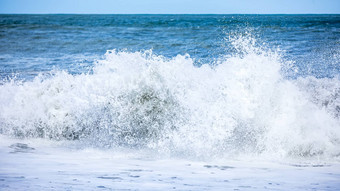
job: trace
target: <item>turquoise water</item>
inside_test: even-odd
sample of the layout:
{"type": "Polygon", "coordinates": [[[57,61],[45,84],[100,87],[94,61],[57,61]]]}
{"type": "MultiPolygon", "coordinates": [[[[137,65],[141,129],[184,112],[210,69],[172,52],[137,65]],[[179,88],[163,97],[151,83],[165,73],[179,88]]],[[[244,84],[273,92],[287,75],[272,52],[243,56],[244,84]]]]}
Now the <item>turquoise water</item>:
{"type": "Polygon", "coordinates": [[[336,161],[339,155],[340,125],[340,85],[339,81],[340,67],[340,15],[0,15],[0,74],[2,81],[0,87],[0,134],[20,138],[40,138],[56,140],[78,140],[89,146],[110,148],[115,147],[149,149],[175,156],[185,156],[191,158],[228,157],[240,154],[259,154],[278,158],[293,157],[322,157],[336,161]]]}
{"type": "Polygon", "coordinates": [[[339,190],[340,158],[340,15],[0,15],[0,190],[190,190],[339,190]]]}
{"type": "Polygon", "coordinates": [[[195,59],[195,65],[214,64],[215,60],[225,56],[235,54],[235,50],[230,44],[229,38],[240,35],[251,35],[258,40],[258,44],[272,50],[280,49],[280,53],[287,62],[293,62],[298,69],[286,75],[291,77],[302,76],[329,77],[338,76],[340,71],[339,57],[340,45],[340,15],[0,15],[0,75],[2,79],[15,73],[25,79],[29,79],[41,72],[47,72],[55,68],[68,71],[72,73],[83,73],[93,66],[94,61],[101,58],[107,50],[117,49],[131,51],[152,50],[156,54],[167,57],[188,54],[195,59]]]}

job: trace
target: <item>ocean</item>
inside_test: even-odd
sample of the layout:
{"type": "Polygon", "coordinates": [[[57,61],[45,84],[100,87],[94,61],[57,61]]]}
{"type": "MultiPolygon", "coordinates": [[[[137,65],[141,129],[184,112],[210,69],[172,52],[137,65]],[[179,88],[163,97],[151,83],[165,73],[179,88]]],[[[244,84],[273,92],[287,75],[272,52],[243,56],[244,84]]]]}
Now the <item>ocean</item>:
{"type": "Polygon", "coordinates": [[[340,189],[340,15],[117,15],[2,15],[0,17],[0,190],[336,190],[340,189]]]}

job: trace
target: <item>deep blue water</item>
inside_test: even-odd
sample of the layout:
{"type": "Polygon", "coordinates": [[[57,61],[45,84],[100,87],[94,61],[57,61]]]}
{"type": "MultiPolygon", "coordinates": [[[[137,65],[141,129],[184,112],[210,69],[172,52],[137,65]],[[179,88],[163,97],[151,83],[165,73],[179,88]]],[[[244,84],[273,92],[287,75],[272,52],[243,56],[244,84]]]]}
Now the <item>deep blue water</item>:
{"type": "Polygon", "coordinates": [[[340,148],[340,15],[0,15],[0,135],[22,138],[42,138],[56,140],[79,140],[84,147],[146,149],[155,151],[154,157],[162,153],[168,156],[200,159],[215,157],[252,156],[264,154],[263,157],[309,159],[339,161],[340,148]]]}
{"type": "Polygon", "coordinates": [[[195,59],[195,63],[199,66],[203,64],[213,64],[215,60],[224,56],[235,54],[235,50],[230,46],[229,37],[240,35],[252,35],[260,46],[275,50],[280,49],[280,53],[285,62],[291,62],[299,69],[286,75],[295,77],[300,76],[331,77],[339,76],[340,70],[340,15],[0,15],[0,75],[2,79],[15,74],[21,78],[29,79],[41,72],[47,72],[53,69],[67,70],[72,73],[81,73],[88,70],[93,64],[95,60],[102,58],[106,51],[114,49],[132,51],[140,51],[152,49],[155,54],[171,57],[178,55],[188,54],[195,59]]]}

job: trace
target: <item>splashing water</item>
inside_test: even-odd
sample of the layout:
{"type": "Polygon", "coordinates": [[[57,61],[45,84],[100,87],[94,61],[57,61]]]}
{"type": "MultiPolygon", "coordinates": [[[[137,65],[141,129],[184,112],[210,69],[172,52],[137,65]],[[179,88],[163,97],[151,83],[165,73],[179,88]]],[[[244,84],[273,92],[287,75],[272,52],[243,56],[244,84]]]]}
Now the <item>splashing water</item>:
{"type": "Polygon", "coordinates": [[[23,138],[36,137],[58,140],[81,140],[86,146],[147,148],[163,153],[188,157],[225,157],[239,155],[266,155],[276,157],[321,157],[336,159],[340,154],[340,133],[339,106],[340,83],[338,79],[318,79],[311,77],[288,80],[282,74],[282,68],[286,66],[278,53],[255,46],[255,39],[248,37],[241,37],[232,40],[237,53],[232,56],[221,58],[218,63],[194,67],[195,61],[188,55],[179,55],[170,59],[153,54],[152,51],[138,52],[108,51],[104,59],[98,61],[91,72],[78,75],[72,75],[64,71],[57,71],[51,76],[40,75],[31,81],[22,82],[15,80],[4,82],[0,87],[0,133],[23,138]]]}

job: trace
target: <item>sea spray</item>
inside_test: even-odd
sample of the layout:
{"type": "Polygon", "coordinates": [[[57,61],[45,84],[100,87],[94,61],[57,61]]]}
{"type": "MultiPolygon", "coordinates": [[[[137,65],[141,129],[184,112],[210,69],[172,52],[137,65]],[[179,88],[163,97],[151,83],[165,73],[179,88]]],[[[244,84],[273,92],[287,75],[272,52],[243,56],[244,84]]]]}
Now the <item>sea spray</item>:
{"type": "Polygon", "coordinates": [[[276,157],[323,157],[333,159],[340,155],[340,131],[338,90],[340,86],[339,79],[318,79],[314,78],[286,79],[282,73],[282,68],[286,66],[278,53],[256,46],[255,40],[248,37],[241,37],[233,40],[233,44],[238,53],[227,57],[222,57],[218,63],[196,67],[195,62],[189,55],[181,55],[171,58],[153,54],[152,51],[134,52],[112,50],[107,52],[104,59],[97,61],[91,72],[75,75],[62,71],[56,71],[53,75],[48,77],[41,75],[31,81],[21,82],[13,80],[2,84],[0,88],[0,133],[25,138],[34,138],[38,137],[57,140],[81,140],[85,146],[146,148],[176,156],[193,157],[228,157],[240,155],[264,155],[276,157]]]}

